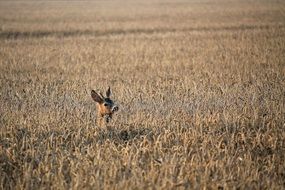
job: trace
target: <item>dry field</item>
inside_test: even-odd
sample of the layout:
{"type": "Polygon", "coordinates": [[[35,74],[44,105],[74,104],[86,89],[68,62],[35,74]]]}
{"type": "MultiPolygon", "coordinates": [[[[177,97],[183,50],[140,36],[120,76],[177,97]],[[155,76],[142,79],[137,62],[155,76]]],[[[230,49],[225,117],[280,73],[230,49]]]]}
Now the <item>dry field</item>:
{"type": "Polygon", "coordinates": [[[97,1],[0,1],[0,189],[285,189],[285,2],[276,0],[197,0],[97,1]],[[109,85],[113,91],[113,99],[120,105],[120,109],[111,122],[109,130],[97,127],[95,102],[90,97],[91,89],[105,91],[109,85]]]}

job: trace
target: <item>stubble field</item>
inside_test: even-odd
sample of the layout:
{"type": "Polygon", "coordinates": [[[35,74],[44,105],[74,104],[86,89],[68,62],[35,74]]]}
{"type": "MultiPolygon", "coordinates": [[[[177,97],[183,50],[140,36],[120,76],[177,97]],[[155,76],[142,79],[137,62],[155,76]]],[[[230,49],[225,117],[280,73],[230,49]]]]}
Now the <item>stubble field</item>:
{"type": "Polygon", "coordinates": [[[206,0],[150,1],[117,1],[0,1],[0,185],[0,189],[267,189],[285,189],[285,10],[285,3],[281,1],[206,0]],[[109,85],[112,90],[112,98],[120,105],[120,110],[114,117],[108,129],[96,126],[96,111],[95,104],[90,95],[91,89],[105,91],[109,85]]]}

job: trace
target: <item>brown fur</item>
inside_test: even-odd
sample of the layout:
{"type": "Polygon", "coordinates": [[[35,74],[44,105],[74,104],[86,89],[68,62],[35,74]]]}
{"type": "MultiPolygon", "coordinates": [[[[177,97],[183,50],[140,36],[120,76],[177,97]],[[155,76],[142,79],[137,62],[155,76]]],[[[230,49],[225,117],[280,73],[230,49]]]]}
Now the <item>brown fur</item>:
{"type": "Polygon", "coordinates": [[[91,95],[92,99],[96,102],[97,114],[97,123],[100,127],[101,126],[104,124],[104,117],[105,119],[105,123],[108,123],[112,118],[114,113],[119,109],[117,105],[115,105],[113,101],[110,99],[111,91],[110,86],[106,92],[106,97],[105,97],[100,93],[98,93],[93,90],[91,91],[91,95]]]}

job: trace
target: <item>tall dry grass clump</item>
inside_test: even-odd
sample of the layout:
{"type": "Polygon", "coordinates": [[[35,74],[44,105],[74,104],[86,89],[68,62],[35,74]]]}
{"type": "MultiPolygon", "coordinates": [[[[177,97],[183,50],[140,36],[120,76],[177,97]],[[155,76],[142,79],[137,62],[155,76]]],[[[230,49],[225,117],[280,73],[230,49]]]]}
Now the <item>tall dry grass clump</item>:
{"type": "Polygon", "coordinates": [[[0,189],[210,189],[284,189],[285,185],[285,56],[285,4],[280,1],[182,1],[117,1],[72,2],[58,1],[0,1],[0,185],[0,189]],[[111,86],[120,109],[111,122],[108,130],[96,126],[96,106],[90,95],[91,89],[104,89],[111,86]]]}

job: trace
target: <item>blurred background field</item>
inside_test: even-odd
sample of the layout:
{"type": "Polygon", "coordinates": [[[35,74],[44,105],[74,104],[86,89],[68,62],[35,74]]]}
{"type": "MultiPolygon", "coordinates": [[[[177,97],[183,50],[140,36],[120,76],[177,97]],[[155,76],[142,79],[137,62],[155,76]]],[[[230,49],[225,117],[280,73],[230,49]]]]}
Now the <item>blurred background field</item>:
{"type": "Polygon", "coordinates": [[[285,1],[206,0],[148,1],[30,1],[15,1],[0,1],[0,185],[0,189],[174,189],[284,189],[285,185],[285,7],[285,1]],[[90,95],[91,89],[105,91],[109,85],[112,89],[112,97],[121,108],[111,123],[111,131],[96,126],[95,104],[90,95]]]}

